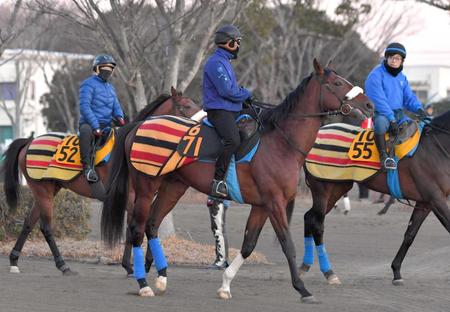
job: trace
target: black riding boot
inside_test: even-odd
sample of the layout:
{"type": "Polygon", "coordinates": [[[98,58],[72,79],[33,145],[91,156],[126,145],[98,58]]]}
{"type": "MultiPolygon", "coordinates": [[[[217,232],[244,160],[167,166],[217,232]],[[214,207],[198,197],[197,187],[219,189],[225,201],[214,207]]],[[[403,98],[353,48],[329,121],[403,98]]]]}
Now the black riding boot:
{"type": "Polygon", "coordinates": [[[86,177],[87,181],[93,183],[98,182],[99,179],[97,174],[93,168],[92,159],[92,141],[94,140],[94,136],[92,134],[92,128],[87,124],[82,124],[80,127],[80,151],[81,161],[83,168],[83,173],[86,177]]]}
{"type": "Polygon", "coordinates": [[[388,156],[386,145],[385,135],[383,134],[375,134],[375,142],[379,152],[380,156],[380,161],[383,168],[386,169],[394,170],[398,167],[394,159],[388,156]]]}

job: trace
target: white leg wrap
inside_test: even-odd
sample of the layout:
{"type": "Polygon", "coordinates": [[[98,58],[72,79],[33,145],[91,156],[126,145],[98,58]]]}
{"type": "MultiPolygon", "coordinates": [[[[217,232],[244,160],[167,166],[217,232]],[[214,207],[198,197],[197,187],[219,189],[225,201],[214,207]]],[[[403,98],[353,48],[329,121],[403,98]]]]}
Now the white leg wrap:
{"type": "Polygon", "coordinates": [[[20,271],[18,267],[19,266],[10,266],[10,273],[20,273],[20,271]]]}

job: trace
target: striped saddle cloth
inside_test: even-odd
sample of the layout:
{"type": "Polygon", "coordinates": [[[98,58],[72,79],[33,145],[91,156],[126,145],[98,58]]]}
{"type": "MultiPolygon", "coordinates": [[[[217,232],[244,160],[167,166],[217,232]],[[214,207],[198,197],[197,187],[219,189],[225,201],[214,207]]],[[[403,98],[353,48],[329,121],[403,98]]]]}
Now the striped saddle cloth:
{"type": "MultiPolygon", "coordinates": [[[[374,133],[372,129],[363,129],[359,127],[341,123],[337,123],[321,127],[319,131],[313,147],[307,157],[305,162],[306,168],[310,174],[319,179],[328,180],[354,181],[361,182],[371,177],[377,173],[381,167],[380,162],[380,157],[374,141],[374,133]]],[[[395,147],[395,155],[400,159],[407,156],[412,156],[418,145],[420,137],[420,132],[416,126],[416,130],[406,139],[401,140],[395,147]]]]}
{"type": "MultiPolygon", "coordinates": [[[[49,133],[38,137],[33,140],[28,148],[26,155],[26,171],[29,177],[35,180],[50,179],[67,182],[76,178],[81,173],[82,168],[79,145],[79,139],[77,135],[69,135],[62,133],[49,133]]],[[[115,138],[114,131],[111,131],[103,144],[97,149],[95,159],[95,166],[100,165],[107,162],[115,142],[115,138]]]]}

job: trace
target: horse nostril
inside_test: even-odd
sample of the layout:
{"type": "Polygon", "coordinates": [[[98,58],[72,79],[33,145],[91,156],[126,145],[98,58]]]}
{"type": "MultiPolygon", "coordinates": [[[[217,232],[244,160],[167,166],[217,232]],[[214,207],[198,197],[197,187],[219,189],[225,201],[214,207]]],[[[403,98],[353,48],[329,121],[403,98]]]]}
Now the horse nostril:
{"type": "Polygon", "coordinates": [[[366,105],[367,109],[372,110],[374,109],[374,107],[372,103],[370,102],[369,101],[366,105]]]}

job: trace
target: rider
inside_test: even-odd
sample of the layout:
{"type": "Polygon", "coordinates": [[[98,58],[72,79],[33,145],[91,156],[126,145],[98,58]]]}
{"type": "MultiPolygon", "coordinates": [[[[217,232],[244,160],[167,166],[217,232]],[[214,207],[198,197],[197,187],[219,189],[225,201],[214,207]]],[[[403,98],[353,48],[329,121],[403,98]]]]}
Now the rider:
{"type": "Polygon", "coordinates": [[[108,81],[115,68],[116,63],[112,56],[104,54],[94,57],[93,66],[94,75],[84,80],[80,87],[80,118],[79,122],[80,144],[81,161],[83,166],[83,172],[89,182],[93,183],[98,181],[98,177],[95,171],[92,167],[91,161],[92,153],[95,153],[92,149],[92,139],[101,137],[103,128],[110,126],[113,118],[120,127],[125,124],[123,111],[119,102],[114,88],[108,81]]]}
{"type": "Polygon", "coordinates": [[[215,34],[215,43],[217,47],[216,51],[210,56],[205,65],[203,79],[203,101],[204,109],[207,113],[208,119],[214,126],[218,134],[221,138],[224,147],[216,162],[214,179],[212,185],[211,196],[217,198],[228,198],[228,189],[225,180],[225,175],[232,156],[240,143],[240,137],[238,129],[235,123],[235,119],[242,109],[242,103],[246,100],[251,98],[251,92],[243,87],[239,87],[237,81],[233,68],[230,61],[237,58],[241,41],[241,34],[237,27],[233,25],[226,25],[219,28],[215,34]]]}
{"type": "Polygon", "coordinates": [[[389,129],[392,136],[398,135],[398,125],[407,119],[404,113],[403,108],[419,115],[421,119],[427,117],[427,115],[422,106],[409,86],[406,76],[402,73],[403,65],[406,55],[406,49],[401,43],[391,43],[386,47],[383,62],[372,70],[367,79],[365,85],[367,95],[375,105],[374,124],[375,138],[375,142],[380,154],[381,163],[384,169],[396,169],[397,163],[387,153],[385,135],[389,129]]]}

